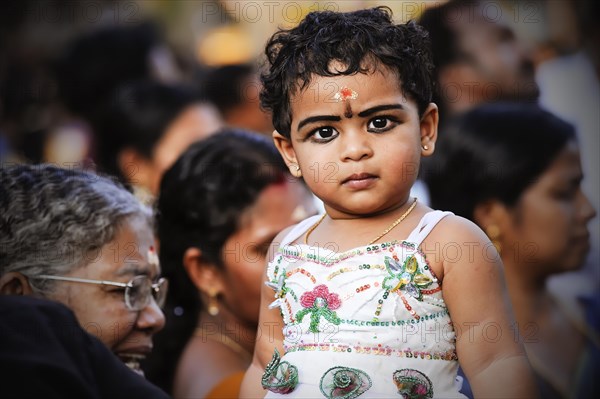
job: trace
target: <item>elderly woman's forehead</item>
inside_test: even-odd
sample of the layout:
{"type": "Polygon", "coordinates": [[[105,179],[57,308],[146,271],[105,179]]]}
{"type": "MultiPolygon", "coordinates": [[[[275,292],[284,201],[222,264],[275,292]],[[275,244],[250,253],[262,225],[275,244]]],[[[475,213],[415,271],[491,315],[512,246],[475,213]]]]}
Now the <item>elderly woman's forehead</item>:
{"type": "Polygon", "coordinates": [[[132,262],[123,264],[118,266],[114,271],[116,276],[129,276],[146,275],[152,277],[154,277],[160,274],[160,269],[158,265],[147,261],[140,261],[136,262],[132,262]]]}
{"type": "Polygon", "coordinates": [[[108,260],[115,264],[115,273],[120,275],[125,274],[145,274],[154,275],[160,272],[158,256],[152,229],[148,220],[143,217],[135,217],[127,220],[120,228],[113,241],[105,246],[108,256],[114,256],[114,259],[109,258],[108,260]]]}

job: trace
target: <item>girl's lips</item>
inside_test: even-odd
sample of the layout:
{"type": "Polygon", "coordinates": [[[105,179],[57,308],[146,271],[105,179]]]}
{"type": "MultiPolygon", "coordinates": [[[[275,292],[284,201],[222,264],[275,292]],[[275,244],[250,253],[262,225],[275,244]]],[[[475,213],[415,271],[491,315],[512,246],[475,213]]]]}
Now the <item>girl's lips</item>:
{"type": "Polygon", "coordinates": [[[366,173],[362,173],[358,174],[354,174],[350,176],[342,181],[342,185],[343,185],[352,189],[360,190],[364,189],[369,188],[374,184],[378,177],[374,175],[366,173]]]}

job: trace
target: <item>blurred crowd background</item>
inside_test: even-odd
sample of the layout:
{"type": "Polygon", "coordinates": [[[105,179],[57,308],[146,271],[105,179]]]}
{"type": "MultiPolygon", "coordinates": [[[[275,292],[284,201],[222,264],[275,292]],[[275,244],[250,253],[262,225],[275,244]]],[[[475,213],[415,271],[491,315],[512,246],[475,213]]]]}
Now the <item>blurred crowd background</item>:
{"type": "MultiPolygon", "coordinates": [[[[333,1],[234,1],[100,0],[66,1],[24,0],[1,2],[0,7],[0,158],[2,162],[52,163],[63,167],[90,168],[119,176],[133,185],[141,196],[151,197],[155,194],[162,174],[191,142],[209,135],[225,124],[271,135],[270,117],[259,109],[258,99],[261,58],[265,41],[277,28],[295,26],[309,11],[324,10],[347,11],[380,5],[390,6],[397,21],[419,20],[426,9],[438,7],[445,1],[375,1],[359,0],[333,1]]],[[[442,126],[453,108],[459,111],[469,108],[477,84],[487,90],[488,102],[500,97],[497,90],[513,91],[514,97],[526,97],[531,85],[525,81],[511,80],[510,71],[502,69],[516,58],[534,72],[539,90],[539,102],[558,116],[575,125],[582,144],[586,192],[597,209],[600,199],[598,184],[598,141],[600,121],[598,82],[600,38],[594,23],[599,9],[591,0],[564,0],[534,1],[489,0],[482,8],[467,7],[465,15],[455,21],[466,37],[475,38],[486,36],[486,23],[502,26],[510,36],[510,46],[503,46],[507,38],[497,38],[493,49],[483,40],[466,43],[471,48],[469,57],[482,65],[496,63],[484,83],[479,75],[459,84],[453,84],[466,77],[448,74],[438,88],[448,98],[438,103],[442,109],[442,126]]],[[[433,55],[438,65],[453,61],[447,56],[455,50],[451,43],[437,40],[433,55]]],[[[598,238],[598,228],[592,228],[592,236],[598,238]]]]}
{"type": "MultiPolygon", "coordinates": [[[[64,168],[84,169],[115,175],[132,188],[139,197],[151,204],[159,192],[161,177],[191,144],[229,126],[253,131],[270,137],[272,130],[270,116],[259,108],[259,75],[265,42],[278,28],[293,27],[311,11],[348,11],[383,5],[390,7],[397,22],[419,21],[427,10],[443,5],[446,1],[360,0],[328,1],[140,0],[14,0],[0,2],[0,166],[22,163],[49,163],[64,168]]],[[[552,0],[542,1],[494,0],[472,8],[466,0],[461,16],[444,15],[445,27],[430,14],[429,26],[434,42],[438,103],[441,109],[440,138],[444,136],[446,123],[451,117],[483,103],[507,100],[538,104],[574,126],[579,143],[584,174],[583,189],[594,209],[600,209],[600,141],[600,58],[599,3],[594,0],[552,0]]],[[[599,222],[597,217],[589,223],[591,250],[581,272],[563,273],[550,281],[550,287],[561,295],[576,294],[580,291],[597,291],[600,286],[599,222]]],[[[531,153],[546,149],[543,141],[524,140],[531,153]]],[[[427,203],[427,190],[418,195],[427,203]]]]}
{"type": "MultiPolygon", "coordinates": [[[[256,103],[258,83],[251,71],[245,74],[240,65],[257,66],[267,38],[279,27],[292,27],[311,11],[320,10],[346,11],[379,5],[390,6],[398,22],[418,19],[425,9],[439,5],[445,1],[379,1],[357,0],[333,1],[239,1],[95,0],[67,1],[24,0],[3,2],[0,6],[0,154],[3,160],[42,161],[60,163],[87,160],[99,163],[96,143],[109,133],[95,124],[106,105],[131,101],[127,86],[136,81],[150,80],[168,84],[182,84],[206,97],[210,91],[210,99],[222,113],[234,108],[235,98],[256,103]],[[209,76],[217,67],[238,65],[209,76]],[[229,92],[237,79],[244,89],[229,92]],[[213,85],[206,85],[207,76],[213,85]]],[[[499,0],[489,3],[484,12],[487,19],[507,25],[515,32],[522,50],[537,68],[549,60],[579,52],[587,39],[584,18],[591,17],[587,0],[520,1],[499,0]]],[[[569,73],[548,85],[576,84],[580,77],[569,73]]],[[[269,132],[268,120],[253,120],[248,127],[269,132]]],[[[232,111],[231,119],[239,118],[239,111],[232,111]]],[[[474,25],[477,34],[476,21],[465,21],[474,25]]]]}

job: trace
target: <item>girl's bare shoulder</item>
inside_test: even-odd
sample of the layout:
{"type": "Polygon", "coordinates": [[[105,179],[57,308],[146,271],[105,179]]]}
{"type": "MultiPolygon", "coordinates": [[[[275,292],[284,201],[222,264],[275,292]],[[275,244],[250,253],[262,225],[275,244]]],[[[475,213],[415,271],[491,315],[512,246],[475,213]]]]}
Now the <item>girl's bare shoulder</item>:
{"type": "Polygon", "coordinates": [[[452,244],[462,246],[471,246],[475,243],[485,244],[489,241],[487,237],[480,227],[473,222],[463,217],[452,214],[444,217],[432,231],[426,240],[434,241],[443,244],[452,244]]]}

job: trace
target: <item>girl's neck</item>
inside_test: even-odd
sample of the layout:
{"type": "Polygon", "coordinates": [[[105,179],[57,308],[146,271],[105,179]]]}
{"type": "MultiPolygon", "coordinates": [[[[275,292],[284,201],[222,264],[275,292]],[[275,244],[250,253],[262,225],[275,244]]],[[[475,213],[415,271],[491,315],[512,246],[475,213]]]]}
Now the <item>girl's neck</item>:
{"type": "Polygon", "coordinates": [[[401,224],[408,216],[414,216],[412,212],[418,204],[416,198],[413,198],[392,210],[380,213],[350,218],[332,218],[325,215],[306,231],[303,238],[303,242],[308,245],[325,247],[329,249],[333,246],[335,252],[344,252],[348,250],[381,242],[395,241],[400,237],[405,238],[407,234],[407,223],[401,224]],[[333,241],[331,237],[336,237],[333,241]]]}
{"type": "Polygon", "coordinates": [[[356,220],[367,219],[375,221],[381,220],[394,219],[398,217],[403,212],[412,204],[412,197],[407,195],[402,201],[393,204],[383,209],[374,212],[360,213],[356,213],[341,209],[325,204],[324,207],[328,217],[334,221],[341,220],[356,220]]]}

